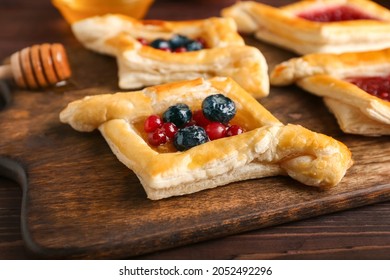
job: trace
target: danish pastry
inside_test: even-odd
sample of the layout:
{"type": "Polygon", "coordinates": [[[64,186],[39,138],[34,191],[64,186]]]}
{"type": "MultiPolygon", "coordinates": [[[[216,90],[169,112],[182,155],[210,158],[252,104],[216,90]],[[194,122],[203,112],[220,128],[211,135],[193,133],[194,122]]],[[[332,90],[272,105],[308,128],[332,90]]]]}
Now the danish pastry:
{"type": "Polygon", "coordinates": [[[173,81],[193,79],[199,77],[209,78],[215,76],[230,76],[245,89],[256,97],[260,98],[268,95],[269,89],[268,67],[264,56],[257,48],[246,46],[241,36],[237,33],[235,23],[232,19],[218,18],[211,18],[203,20],[183,21],[166,21],[150,20],[140,21],[121,15],[107,15],[99,17],[94,17],[79,21],[72,25],[72,30],[79,41],[87,48],[100,53],[116,56],[119,70],[119,87],[123,89],[138,89],[144,87],[173,81]],[[190,46],[194,51],[186,51],[181,48],[169,49],[170,45],[176,44],[178,38],[185,41],[198,39],[204,42],[204,48],[198,48],[196,42],[190,46]]]}
{"type": "Polygon", "coordinates": [[[338,54],[309,54],[299,58],[294,58],[275,66],[270,75],[272,85],[281,86],[294,83],[311,93],[323,97],[326,104],[330,111],[333,112],[342,130],[347,133],[358,134],[370,136],[390,135],[390,49],[376,51],[338,54]]]}
{"type": "Polygon", "coordinates": [[[377,50],[390,47],[390,11],[372,1],[366,0],[304,0],[278,8],[251,1],[238,2],[232,6],[222,10],[222,16],[231,17],[236,21],[240,32],[254,33],[255,37],[266,42],[291,50],[299,54],[305,54],[318,52],[329,53],[340,53],[344,52],[377,50]]]}
{"type": "MultiPolygon", "coordinates": [[[[98,128],[118,159],[137,175],[147,194],[148,198],[154,200],[188,194],[238,181],[277,175],[287,175],[307,185],[323,188],[332,187],[339,183],[352,163],[350,150],[343,144],[330,137],[313,132],[298,125],[284,125],[280,122],[248,93],[230,78],[216,77],[207,80],[200,78],[150,87],[140,91],[90,96],[70,103],[60,114],[60,121],[67,123],[77,130],[87,132],[98,128]],[[199,144],[182,151],[170,148],[158,147],[148,144],[144,130],[153,126],[144,121],[151,116],[163,115],[178,103],[185,110],[183,103],[194,109],[199,108],[209,97],[234,101],[236,112],[231,122],[242,126],[246,132],[229,137],[225,137],[199,144]]],[[[178,131],[203,130],[196,125],[186,126],[178,131]]]]}

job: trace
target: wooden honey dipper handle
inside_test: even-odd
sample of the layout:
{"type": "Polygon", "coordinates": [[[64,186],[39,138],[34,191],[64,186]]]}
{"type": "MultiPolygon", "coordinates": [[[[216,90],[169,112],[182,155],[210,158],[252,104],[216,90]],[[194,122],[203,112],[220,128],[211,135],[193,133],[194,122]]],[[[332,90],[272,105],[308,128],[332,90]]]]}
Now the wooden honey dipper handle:
{"type": "Polygon", "coordinates": [[[63,45],[58,43],[52,44],[45,43],[40,45],[34,45],[30,47],[27,47],[11,55],[10,61],[10,65],[6,65],[0,66],[0,78],[9,78],[13,77],[18,87],[33,89],[42,88],[54,85],[69,78],[71,75],[71,71],[66,53],[63,45]]]}
{"type": "Polygon", "coordinates": [[[13,76],[11,65],[4,65],[0,66],[0,77],[1,79],[5,79],[12,78],[13,76]]]}

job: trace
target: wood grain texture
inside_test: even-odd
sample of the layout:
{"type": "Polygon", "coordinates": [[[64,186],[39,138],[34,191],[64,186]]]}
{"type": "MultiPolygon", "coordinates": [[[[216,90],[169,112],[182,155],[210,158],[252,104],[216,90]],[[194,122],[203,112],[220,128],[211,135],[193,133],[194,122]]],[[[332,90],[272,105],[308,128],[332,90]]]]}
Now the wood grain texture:
{"type": "MultiPolygon", "coordinates": [[[[136,259],[190,259],[296,259],[388,259],[390,250],[390,201],[304,220],[230,236],[171,249],[140,256],[136,259]]],[[[21,192],[16,183],[10,180],[0,178],[0,233],[0,259],[35,259],[40,258],[27,250],[22,240],[19,220],[20,214],[21,192]]]]}
{"type": "MultiPolygon", "coordinates": [[[[301,222],[264,230],[259,234],[249,233],[237,236],[225,237],[233,234],[387,200],[390,196],[390,152],[389,137],[369,138],[344,135],[339,130],[333,117],[329,114],[319,98],[309,95],[294,87],[271,89],[271,96],[261,101],[274,115],[284,122],[301,124],[310,129],[333,136],[347,144],[353,152],[355,163],[339,186],[327,192],[318,191],[300,184],[288,178],[281,177],[247,181],[183,197],[154,202],[147,200],[142,188],[135,176],[117,161],[100,135],[96,132],[88,134],[79,133],[58,122],[58,112],[70,101],[86,95],[117,91],[116,65],[114,59],[88,52],[70,38],[68,49],[74,76],[67,87],[43,92],[15,91],[7,107],[0,112],[0,154],[2,161],[0,175],[16,179],[24,188],[22,220],[22,230],[28,248],[44,257],[65,258],[113,258],[134,256],[215,238],[224,238],[178,249],[184,254],[196,246],[187,258],[198,258],[202,253],[213,259],[212,248],[226,248],[219,254],[227,258],[247,259],[252,258],[286,258],[286,253],[271,249],[280,246],[293,253],[287,255],[291,258],[317,258],[332,253],[335,258],[344,258],[353,247],[362,247],[362,251],[375,251],[379,258],[386,258],[390,250],[382,236],[389,238],[389,225],[368,224],[373,230],[363,237],[356,228],[356,234],[350,229],[345,235],[337,220],[322,220],[325,224],[317,235],[318,227],[299,226],[301,222]],[[261,253],[252,252],[253,244],[275,238],[261,253]],[[245,246],[217,246],[227,240],[233,243],[245,241],[245,246]],[[340,249],[333,243],[335,236],[347,238],[340,249]],[[354,236],[358,236],[358,243],[346,242],[354,236]],[[243,247],[239,255],[234,254],[236,247],[243,247]],[[302,242],[302,236],[309,236],[311,241],[302,242]],[[373,235],[378,237],[378,243],[371,241],[373,235]],[[24,182],[27,173],[28,187],[24,182]],[[320,245],[316,249],[311,244],[320,245]]],[[[293,55],[247,37],[247,43],[258,47],[262,50],[271,66],[293,55]]],[[[145,258],[170,258],[172,250],[145,256],[145,258]]]]}

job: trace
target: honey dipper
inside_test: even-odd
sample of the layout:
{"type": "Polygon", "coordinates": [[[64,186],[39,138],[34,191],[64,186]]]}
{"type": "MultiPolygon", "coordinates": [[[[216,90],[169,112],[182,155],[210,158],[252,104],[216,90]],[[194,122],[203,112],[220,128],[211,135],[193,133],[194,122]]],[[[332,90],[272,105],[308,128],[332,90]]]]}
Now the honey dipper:
{"type": "Polygon", "coordinates": [[[0,66],[0,78],[4,79],[13,77],[18,87],[33,89],[42,88],[54,85],[69,78],[71,75],[71,71],[65,49],[62,44],[56,43],[52,44],[44,43],[44,44],[27,47],[11,55],[10,60],[10,64],[0,66]]]}

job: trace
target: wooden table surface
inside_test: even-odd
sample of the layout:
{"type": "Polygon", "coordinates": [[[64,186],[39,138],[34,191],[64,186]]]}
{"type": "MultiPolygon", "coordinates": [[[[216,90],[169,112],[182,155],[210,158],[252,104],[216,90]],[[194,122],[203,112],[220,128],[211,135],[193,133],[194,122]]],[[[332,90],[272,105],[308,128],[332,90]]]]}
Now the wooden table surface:
{"type": "MultiPolygon", "coordinates": [[[[138,257],[138,259],[390,259],[390,254],[390,201],[282,225],[177,248],[138,257]]],[[[66,23],[48,0],[1,0],[0,7],[0,59],[3,59],[14,52],[32,44],[47,42],[60,42],[70,46],[78,44],[66,23]]],[[[0,177],[0,259],[34,259],[39,258],[26,250],[21,234],[20,221],[21,190],[16,183],[6,178],[0,177]]],[[[159,18],[175,20],[195,18],[202,18],[218,15],[221,8],[232,4],[235,0],[205,0],[191,1],[157,0],[149,12],[148,18],[159,18]]],[[[277,6],[293,1],[260,1],[277,6]]],[[[375,1],[381,4],[390,7],[389,1],[375,1]]]]}

